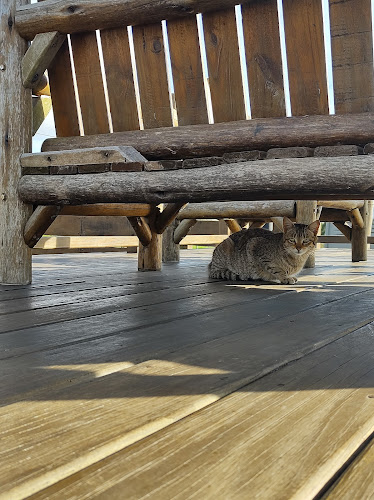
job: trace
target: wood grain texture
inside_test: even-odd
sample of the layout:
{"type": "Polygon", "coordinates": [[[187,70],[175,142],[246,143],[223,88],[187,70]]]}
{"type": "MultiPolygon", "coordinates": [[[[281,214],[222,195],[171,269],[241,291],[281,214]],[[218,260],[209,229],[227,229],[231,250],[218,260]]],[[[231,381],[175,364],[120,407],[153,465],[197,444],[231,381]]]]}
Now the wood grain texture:
{"type": "Polygon", "coordinates": [[[202,12],[218,10],[234,7],[236,0],[177,0],[152,0],[115,0],[109,4],[104,1],[99,1],[81,0],[68,7],[62,0],[50,0],[47,5],[33,6],[26,8],[18,8],[16,20],[18,29],[22,37],[32,40],[36,34],[48,31],[59,31],[63,33],[70,33],[127,26],[159,22],[164,19],[173,19],[188,16],[202,12]]]}
{"type": "Polygon", "coordinates": [[[86,135],[105,133],[109,133],[109,125],[102,77],[96,36],[95,32],[81,34],[75,34],[71,36],[71,41],[78,91],[84,131],[86,135]]]}
{"type": "Polygon", "coordinates": [[[117,131],[136,130],[140,128],[135,92],[134,82],[130,54],[128,35],[126,28],[118,28],[120,29],[106,30],[100,32],[107,85],[110,109],[113,127],[113,131],[117,131]]]}
{"type": "Polygon", "coordinates": [[[288,200],[280,201],[277,200],[273,201],[236,202],[204,203],[199,204],[189,203],[186,207],[182,209],[178,216],[178,219],[225,218],[253,218],[257,219],[280,216],[286,216],[291,218],[295,217],[295,202],[288,200]]]}
{"type": "Polygon", "coordinates": [[[165,230],[163,234],[162,245],[162,262],[180,262],[180,246],[174,242],[174,230],[179,226],[179,221],[175,219],[165,230]]]}
{"type": "Polygon", "coordinates": [[[243,25],[246,55],[252,118],[285,116],[286,112],[283,79],[277,4],[277,0],[257,0],[242,6],[243,25]]]}
{"type": "Polygon", "coordinates": [[[175,98],[179,125],[190,125],[204,123],[208,123],[207,105],[206,103],[204,85],[196,17],[195,16],[180,20],[172,20],[167,23],[167,29],[169,42],[172,72],[174,85],[175,98]]]}
{"type": "Polygon", "coordinates": [[[75,92],[73,82],[72,70],[69,51],[68,41],[66,40],[63,44],[51,63],[48,71],[56,132],[57,136],[62,137],[75,136],[79,136],[80,132],[76,102],[75,92]]]}
{"type": "Polygon", "coordinates": [[[28,175],[21,178],[19,185],[20,198],[25,202],[47,205],[52,204],[119,203],[126,201],[132,203],[156,203],[195,202],[229,200],[276,200],[289,199],[312,200],[317,198],[330,199],[374,199],[374,175],[372,167],[373,159],[369,157],[310,158],[272,160],[256,162],[245,162],[234,164],[229,168],[225,165],[203,168],[172,171],[114,173],[110,172],[93,176],[76,175],[64,176],[40,176],[28,175]]]}
{"type": "Polygon", "coordinates": [[[19,156],[23,153],[31,150],[32,126],[32,115],[31,90],[22,87],[21,62],[27,48],[26,42],[21,39],[14,27],[14,15],[17,6],[25,5],[26,1],[22,0],[11,0],[7,2],[1,2],[0,7],[1,52],[0,59],[2,67],[0,74],[0,142],[0,253],[0,283],[15,283],[23,284],[31,282],[31,253],[23,240],[23,229],[26,222],[31,213],[32,208],[23,204],[18,197],[17,186],[21,174],[19,166],[19,156]]]}
{"type": "Polygon", "coordinates": [[[337,113],[352,113],[370,111],[374,109],[373,51],[372,42],[371,9],[371,0],[350,0],[343,2],[336,0],[329,0],[330,10],[331,42],[334,88],[335,109],[337,113]]]}
{"type": "Polygon", "coordinates": [[[359,227],[359,225],[353,223],[352,226],[351,240],[352,246],[352,262],[366,261],[367,259],[368,246],[367,243],[367,237],[370,236],[373,217],[373,207],[370,202],[366,201],[363,207],[359,209],[355,209],[360,212],[364,227],[359,227]]]}
{"type": "Polygon", "coordinates": [[[47,139],[43,145],[43,151],[115,145],[114,146],[130,144],[148,159],[172,159],[220,155],[228,152],[247,151],[253,149],[265,150],[274,147],[281,147],[302,146],[315,147],[323,145],[333,145],[337,143],[348,144],[365,144],[371,141],[374,134],[374,116],[370,112],[361,114],[275,118],[267,118],[206,125],[197,125],[182,127],[168,127],[155,131],[151,130],[143,131],[121,132],[90,137],[47,139]]]}
{"type": "Polygon", "coordinates": [[[31,249],[38,242],[61,211],[61,206],[38,206],[33,213],[27,222],[25,226],[24,235],[25,242],[31,249]]]}
{"type": "MultiPolygon", "coordinates": [[[[368,445],[351,464],[329,491],[323,498],[325,500],[356,500],[369,499],[374,497],[374,445],[372,440],[368,445]]],[[[374,395],[370,395],[371,399],[374,395]]]]}
{"type": "Polygon", "coordinates": [[[144,217],[136,216],[131,216],[127,218],[135,232],[138,237],[141,244],[146,247],[151,243],[152,237],[152,233],[150,228],[147,222],[144,217]]]}
{"type": "Polygon", "coordinates": [[[133,28],[133,35],[141,105],[144,128],[151,128],[172,126],[172,122],[166,68],[165,55],[161,22],[153,25],[137,26],[133,28]]]}
{"type": "MultiPolygon", "coordinates": [[[[213,395],[210,406],[90,467],[81,473],[67,479],[38,494],[38,498],[64,498],[80,497],[89,482],[91,498],[107,495],[116,498],[125,488],[129,498],[134,499],[156,494],[160,498],[185,498],[187,494],[210,499],[221,495],[226,498],[232,496],[272,498],[282,490],[282,498],[313,498],[371,433],[374,424],[370,385],[374,382],[372,328],[368,326],[342,338],[263,378],[241,387],[240,391],[214,403],[213,395]]],[[[128,371],[128,380],[132,378],[129,374],[158,377],[163,375],[165,388],[172,392],[175,402],[183,400],[183,396],[176,396],[177,373],[186,379],[194,373],[196,382],[200,380],[204,388],[206,378],[220,378],[228,383],[233,372],[221,372],[232,365],[241,368],[242,359],[246,358],[248,370],[248,352],[241,354],[244,346],[234,334],[235,349],[224,340],[210,343],[212,365],[198,368],[190,366],[193,358],[196,365],[202,346],[186,351],[179,364],[168,367],[167,362],[151,362],[128,371]],[[224,357],[220,363],[212,359],[224,348],[224,357]]],[[[147,406],[144,397],[131,400],[131,408],[127,401],[116,400],[116,416],[130,414],[127,419],[121,417],[128,427],[131,416],[130,409],[142,404],[144,410],[147,406]]],[[[97,432],[95,437],[103,446],[113,433],[110,423],[112,415],[108,412],[105,437],[97,432]]],[[[107,377],[106,394],[114,392],[116,376],[107,377]]],[[[37,412],[46,411],[39,422],[42,427],[48,414],[46,403],[40,402],[37,412]]],[[[94,411],[96,402],[86,401],[86,411],[94,411]]],[[[63,415],[52,415],[60,421],[67,420],[63,415]]],[[[61,464],[61,449],[54,460],[61,464]]],[[[99,391],[104,380],[94,382],[99,391]]],[[[39,461],[47,459],[41,451],[39,461]]],[[[78,388],[72,387],[70,393],[77,393],[78,388]]],[[[83,445],[89,446],[90,435],[83,445]]],[[[47,482],[49,478],[45,473],[43,480],[47,482]]],[[[122,386],[129,392],[128,384],[122,386]]],[[[75,405],[69,401],[73,412],[75,405]]],[[[221,386],[221,395],[226,390],[221,386]]]]}
{"type": "Polygon", "coordinates": [[[292,115],[311,115],[328,113],[327,87],[323,35],[322,6],[321,2],[313,0],[284,0],[283,5],[289,79],[292,115]]]}
{"type": "Polygon", "coordinates": [[[105,204],[101,205],[96,205],[65,206],[62,209],[61,215],[70,215],[93,216],[148,216],[151,210],[151,206],[146,204],[105,204]]]}
{"type": "Polygon", "coordinates": [[[204,33],[209,79],[209,84],[211,95],[214,120],[214,123],[240,120],[245,119],[245,109],[243,88],[235,14],[235,10],[232,8],[229,10],[203,14],[203,19],[204,33]]]}
{"type": "MultiPolygon", "coordinates": [[[[45,72],[61,46],[65,40],[67,36],[56,32],[50,32],[37,35],[22,60],[22,73],[23,85],[28,88],[36,88],[43,77],[45,72]]],[[[44,84],[42,88],[46,87],[44,84]]]]}

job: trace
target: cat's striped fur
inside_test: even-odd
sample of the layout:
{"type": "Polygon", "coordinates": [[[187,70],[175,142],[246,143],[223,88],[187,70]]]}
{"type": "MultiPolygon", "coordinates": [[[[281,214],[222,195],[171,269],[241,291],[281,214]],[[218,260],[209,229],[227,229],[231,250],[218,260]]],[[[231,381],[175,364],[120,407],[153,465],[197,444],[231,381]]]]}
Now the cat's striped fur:
{"type": "Polygon", "coordinates": [[[284,233],[276,233],[263,229],[245,229],[233,234],[215,248],[209,268],[209,277],[230,280],[259,280],[290,284],[296,283],[296,276],[302,269],[308,257],[315,250],[319,221],[314,221],[311,225],[295,224],[288,218],[284,218],[283,223],[284,233]]]}

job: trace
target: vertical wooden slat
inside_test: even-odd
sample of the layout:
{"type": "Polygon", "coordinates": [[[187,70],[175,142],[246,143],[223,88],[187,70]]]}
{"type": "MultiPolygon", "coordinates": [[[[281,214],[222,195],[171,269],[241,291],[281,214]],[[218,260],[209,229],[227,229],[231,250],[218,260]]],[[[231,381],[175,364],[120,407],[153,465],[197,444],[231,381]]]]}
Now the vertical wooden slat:
{"type": "Polygon", "coordinates": [[[101,39],[110,108],[113,127],[113,132],[139,129],[139,121],[136,100],[128,37],[127,28],[105,30],[101,32],[101,39]]]}
{"type": "Polygon", "coordinates": [[[235,13],[234,8],[230,10],[204,14],[203,19],[204,31],[209,77],[209,84],[211,93],[214,121],[219,122],[232,121],[246,119],[243,88],[241,72],[238,40],[235,13]]]}
{"type": "Polygon", "coordinates": [[[372,43],[371,0],[330,0],[331,47],[332,51],[335,106],[336,113],[356,113],[374,110],[373,50],[372,43]]]}
{"type": "Polygon", "coordinates": [[[57,136],[61,137],[76,136],[80,135],[78,116],[76,105],[75,95],[69,49],[67,39],[63,44],[50,65],[48,72],[53,109],[56,131],[57,136]]]}
{"type": "Polygon", "coordinates": [[[252,118],[267,117],[277,117],[286,115],[281,53],[277,4],[277,0],[255,0],[249,4],[242,7],[243,26],[251,105],[252,118]]]}
{"type": "Polygon", "coordinates": [[[290,90],[292,115],[328,114],[328,108],[327,87],[323,31],[322,5],[320,0],[283,0],[284,17],[290,90]]]}
{"type": "Polygon", "coordinates": [[[204,123],[208,123],[208,118],[201,59],[199,45],[196,16],[192,16],[185,19],[168,22],[167,26],[175,94],[175,96],[179,125],[190,125],[204,123]]]}
{"type": "Polygon", "coordinates": [[[79,97],[84,131],[85,135],[105,133],[109,132],[109,126],[100,63],[96,36],[95,32],[80,34],[71,35],[71,39],[79,97]]]}
{"type": "Polygon", "coordinates": [[[133,34],[135,54],[140,96],[142,115],[145,128],[154,128],[166,126],[172,126],[172,122],[167,77],[164,47],[162,29],[161,23],[144,26],[137,26],[133,28],[133,34]]]}

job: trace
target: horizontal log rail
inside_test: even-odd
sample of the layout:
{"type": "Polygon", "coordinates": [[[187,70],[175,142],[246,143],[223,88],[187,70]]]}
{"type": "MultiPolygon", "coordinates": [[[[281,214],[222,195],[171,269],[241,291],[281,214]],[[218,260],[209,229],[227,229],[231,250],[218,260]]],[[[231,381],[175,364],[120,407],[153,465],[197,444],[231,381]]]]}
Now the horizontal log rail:
{"type": "Polygon", "coordinates": [[[136,131],[118,132],[110,134],[94,135],[48,139],[43,143],[43,151],[58,151],[85,148],[130,145],[150,160],[165,159],[174,159],[220,155],[225,153],[249,150],[267,150],[273,147],[283,147],[302,146],[315,147],[323,145],[346,144],[358,144],[363,145],[374,141],[374,113],[361,113],[359,114],[325,116],[321,115],[302,117],[269,118],[246,120],[222,123],[161,128],[136,131]]]}
{"type": "Polygon", "coordinates": [[[27,175],[22,177],[19,183],[19,195],[24,202],[45,205],[59,205],[95,203],[172,203],[189,201],[194,202],[239,200],[276,200],[289,199],[293,200],[338,199],[374,199],[374,159],[371,155],[358,157],[320,158],[302,158],[248,162],[195,169],[170,171],[109,173],[92,175],[50,176],[27,175]]]}
{"type": "MultiPolygon", "coordinates": [[[[20,7],[16,13],[16,26],[20,34],[24,38],[31,40],[39,33],[54,31],[67,34],[76,32],[93,31],[97,29],[103,29],[159,22],[164,19],[169,20],[199,13],[213,11],[233,7],[238,2],[234,0],[113,0],[109,3],[105,0],[45,0],[44,2],[20,7]]],[[[248,3],[252,0],[247,0],[241,3],[248,3]]]]}
{"type": "Polygon", "coordinates": [[[295,201],[286,200],[265,201],[241,202],[201,203],[190,203],[178,214],[177,219],[203,219],[226,218],[231,218],[235,219],[248,218],[259,219],[277,216],[286,216],[290,218],[295,217],[296,211],[296,206],[295,201]]]}

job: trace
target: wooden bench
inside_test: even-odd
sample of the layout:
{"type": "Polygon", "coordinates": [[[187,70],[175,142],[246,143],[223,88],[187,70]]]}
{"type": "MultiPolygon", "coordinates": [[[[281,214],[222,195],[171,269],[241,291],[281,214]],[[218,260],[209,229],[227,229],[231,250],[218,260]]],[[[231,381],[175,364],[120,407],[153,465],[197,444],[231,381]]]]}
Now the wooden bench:
{"type": "MultiPolygon", "coordinates": [[[[6,157],[7,174],[1,181],[1,192],[13,192],[3,202],[0,231],[3,244],[0,268],[0,282],[30,282],[30,253],[21,239],[26,222],[31,245],[65,205],[129,203],[152,206],[147,220],[131,208],[132,223],[142,243],[139,258],[139,269],[161,269],[161,234],[187,202],[277,200],[302,200],[299,222],[307,223],[316,217],[317,200],[372,199],[374,180],[372,155],[352,157],[313,157],[247,161],[195,168],[159,169],[154,162],[205,157],[250,150],[268,151],[276,147],[315,147],[343,144],[363,146],[374,141],[372,38],[370,0],[351,2],[330,1],[330,26],[335,109],[337,115],[329,116],[322,9],[320,0],[282,0],[286,46],[291,116],[286,118],[287,88],[284,84],[285,53],[281,45],[277,0],[255,0],[243,2],[239,15],[232,0],[200,0],[160,1],[116,0],[110,3],[85,0],[73,3],[47,0],[39,4],[20,6],[7,26],[15,26],[7,46],[16,64],[20,63],[26,40],[34,40],[23,61],[23,83],[32,88],[47,68],[58,138],[45,141],[42,149],[46,154],[33,157],[41,171],[21,176],[13,167],[29,146],[27,89],[19,100],[20,71],[4,72],[11,96],[16,104],[11,118],[20,120],[20,143],[9,145],[13,152],[6,157]],[[91,161],[89,148],[100,148],[99,157],[113,147],[134,148],[120,161],[91,161]],[[50,175],[43,162],[60,151],[60,175],[50,175]],[[251,120],[243,86],[247,79],[249,87],[251,120]],[[208,75],[204,75],[201,52],[206,54],[208,75]],[[238,43],[237,23],[243,36],[243,46],[238,43]],[[243,80],[241,60],[245,58],[247,62],[243,80]],[[30,220],[30,205],[39,206],[30,220]],[[161,203],[167,204],[162,212],[156,207],[161,203]],[[171,75],[165,61],[170,57],[171,75]],[[112,162],[123,165],[114,171],[112,162]],[[202,12],[202,24],[195,16],[202,12]],[[36,231],[30,237],[30,226],[36,231]]],[[[367,225],[365,221],[361,230],[361,258],[365,258],[367,225]]],[[[368,211],[366,203],[360,210],[364,219],[368,211]]],[[[6,132],[8,123],[6,118],[2,127],[6,132]]]]}

